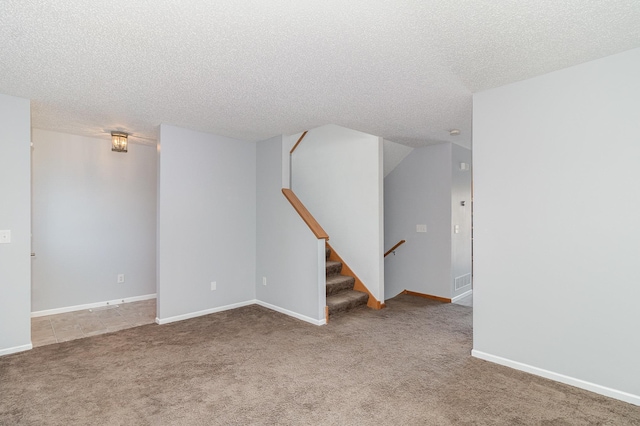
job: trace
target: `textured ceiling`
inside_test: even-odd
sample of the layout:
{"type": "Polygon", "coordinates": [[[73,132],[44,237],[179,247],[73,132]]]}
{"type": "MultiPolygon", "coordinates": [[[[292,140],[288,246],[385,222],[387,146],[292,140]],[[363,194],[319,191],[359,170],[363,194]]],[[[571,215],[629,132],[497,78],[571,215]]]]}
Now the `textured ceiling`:
{"type": "Polygon", "coordinates": [[[37,1],[23,0],[0,0],[0,93],[32,99],[32,126],[94,137],[118,128],[142,137],[137,141],[154,140],[161,122],[246,140],[261,140],[279,134],[290,134],[330,123],[341,125],[413,147],[444,141],[471,145],[471,93],[513,82],[640,46],[640,0],[431,0],[421,1],[341,0],[307,1],[111,0],[107,2],[80,0],[37,1]],[[462,131],[456,139],[447,132],[454,127],[462,131]]]}

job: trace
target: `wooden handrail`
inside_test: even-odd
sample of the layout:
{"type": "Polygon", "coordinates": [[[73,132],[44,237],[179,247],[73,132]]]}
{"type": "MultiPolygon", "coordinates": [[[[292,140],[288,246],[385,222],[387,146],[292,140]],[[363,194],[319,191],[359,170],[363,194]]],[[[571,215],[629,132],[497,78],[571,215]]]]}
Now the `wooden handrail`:
{"type": "Polygon", "coordinates": [[[304,131],[296,143],[290,151],[290,153],[291,155],[298,146],[302,140],[306,135],[308,131],[304,131]]]}
{"type": "Polygon", "coordinates": [[[403,240],[401,240],[397,243],[390,249],[386,252],[385,251],[384,257],[385,257],[397,249],[400,245],[404,244],[406,242],[403,238],[403,240]]]}
{"type": "Polygon", "coordinates": [[[318,239],[322,239],[329,240],[329,236],[293,192],[291,189],[286,188],[282,188],[282,192],[287,199],[298,213],[303,220],[308,226],[314,234],[318,239]]]}

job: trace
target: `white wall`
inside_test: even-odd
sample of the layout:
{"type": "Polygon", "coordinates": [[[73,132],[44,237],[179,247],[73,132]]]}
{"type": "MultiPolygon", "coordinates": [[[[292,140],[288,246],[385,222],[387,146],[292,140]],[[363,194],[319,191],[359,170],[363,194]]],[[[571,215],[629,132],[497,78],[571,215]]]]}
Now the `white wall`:
{"type": "Polygon", "coordinates": [[[282,192],[282,171],[288,164],[288,147],[283,147],[283,137],[279,136],[268,140],[257,143],[257,160],[256,171],[257,200],[256,283],[256,298],[260,301],[268,304],[275,308],[311,322],[324,323],[325,290],[324,240],[318,240],[284,196],[282,192]],[[287,153],[284,165],[282,155],[283,151],[287,153]],[[263,286],[263,277],[267,278],[267,285],[263,286]]]}
{"type": "Polygon", "coordinates": [[[2,197],[0,204],[0,230],[11,230],[11,243],[0,244],[0,355],[31,349],[30,322],[30,282],[31,272],[30,247],[31,217],[30,204],[30,100],[0,94],[0,193],[2,197]]]}
{"type": "Polygon", "coordinates": [[[413,149],[384,180],[385,228],[385,251],[403,239],[407,242],[398,248],[395,255],[391,254],[385,258],[385,298],[390,298],[405,290],[447,298],[451,298],[452,283],[451,278],[452,231],[451,222],[451,179],[452,167],[450,142],[413,149]],[[418,224],[427,225],[427,233],[415,232],[418,224]]]}
{"type": "Polygon", "coordinates": [[[640,342],[638,327],[640,323],[638,266],[640,257],[640,234],[638,184],[640,178],[640,48],[627,52],[474,95],[473,116],[474,192],[474,355],[567,382],[640,405],[640,342]]]}
{"type": "Polygon", "coordinates": [[[298,197],[329,235],[330,243],[378,301],[382,301],[384,296],[383,229],[383,185],[382,140],[378,137],[333,125],[327,125],[310,131],[292,155],[292,189],[298,197]]]}
{"type": "Polygon", "coordinates": [[[472,213],[471,198],[471,150],[451,143],[451,209],[453,233],[451,239],[451,297],[453,298],[471,290],[471,284],[469,276],[469,284],[455,289],[455,279],[472,273],[472,258],[471,247],[472,243],[471,226],[472,213]],[[461,170],[460,163],[468,164],[469,170],[461,170]],[[455,225],[458,225],[458,233],[455,232],[455,225]],[[465,205],[460,205],[463,200],[465,205]]]}
{"type": "Polygon", "coordinates": [[[155,262],[156,244],[156,148],[130,143],[128,153],[112,153],[110,138],[97,139],[43,130],[33,129],[33,250],[36,254],[32,262],[32,312],[42,311],[154,294],[156,290],[155,262]],[[125,283],[117,283],[117,274],[125,274],[125,283]]]}
{"type": "Polygon", "coordinates": [[[160,126],[158,217],[158,320],[164,322],[213,311],[220,308],[253,301],[255,297],[256,255],[256,144],[167,125],[160,126]],[[209,284],[216,280],[218,290],[212,291],[209,284]]]}

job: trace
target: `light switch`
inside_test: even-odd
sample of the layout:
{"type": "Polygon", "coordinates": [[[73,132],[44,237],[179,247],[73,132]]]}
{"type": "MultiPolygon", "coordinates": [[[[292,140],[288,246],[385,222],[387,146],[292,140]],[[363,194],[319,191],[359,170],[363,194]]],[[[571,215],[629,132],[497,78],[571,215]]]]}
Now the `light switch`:
{"type": "Polygon", "coordinates": [[[459,225],[455,225],[454,228],[454,233],[457,233],[455,234],[459,233],[460,229],[459,230],[459,225]]]}
{"type": "Polygon", "coordinates": [[[420,224],[416,225],[416,232],[420,232],[425,233],[427,232],[427,225],[425,224],[420,224]]]}
{"type": "Polygon", "coordinates": [[[4,244],[11,243],[11,231],[9,230],[0,230],[0,244],[4,244]]]}

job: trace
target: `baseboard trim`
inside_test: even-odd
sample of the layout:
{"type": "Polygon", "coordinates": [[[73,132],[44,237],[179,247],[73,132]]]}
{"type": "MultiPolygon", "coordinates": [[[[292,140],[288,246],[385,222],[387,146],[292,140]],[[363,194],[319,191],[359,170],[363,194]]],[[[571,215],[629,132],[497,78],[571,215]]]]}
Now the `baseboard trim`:
{"type": "Polygon", "coordinates": [[[505,366],[569,385],[576,387],[619,400],[635,405],[640,406],[640,395],[636,395],[603,386],[536,367],[473,349],[471,353],[473,357],[505,366]]]}
{"type": "Polygon", "coordinates": [[[401,293],[404,294],[419,297],[425,298],[438,301],[445,303],[451,303],[452,299],[437,296],[415,292],[407,290],[405,290],[401,293]]]}
{"type": "Polygon", "coordinates": [[[271,304],[258,300],[255,301],[256,304],[275,311],[298,319],[318,326],[323,325],[327,323],[326,319],[322,319],[318,320],[312,318],[271,304]]]}
{"type": "Polygon", "coordinates": [[[77,311],[121,304],[152,299],[156,299],[156,293],[150,294],[106,301],[92,303],[45,310],[31,312],[31,318],[45,316],[77,311]]]}
{"type": "Polygon", "coordinates": [[[457,302],[457,301],[466,297],[472,294],[473,292],[473,290],[471,289],[459,295],[452,298],[451,301],[453,303],[457,302]]]}
{"type": "Polygon", "coordinates": [[[30,350],[34,347],[33,346],[30,342],[29,344],[4,349],[0,349],[0,356],[8,355],[16,353],[25,351],[30,350]]]}
{"type": "Polygon", "coordinates": [[[155,322],[160,325],[162,325],[170,323],[184,320],[202,316],[224,311],[238,308],[250,305],[255,304],[256,300],[250,300],[248,301],[240,302],[236,303],[213,308],[170,317],[166,318],[158,318],[157,316],[155,322]]]}
{"type": "Polygon", "coordinates": [[[326,319],[317,320],[283,308],[256,299],[247,301],[204,310],[166,318],[156,318],[155,322],[160,325],[166,324],[198,317],[224,311],[238,308],[255,304],[309,323],[316,325],[326,325],[326,319]]]}

